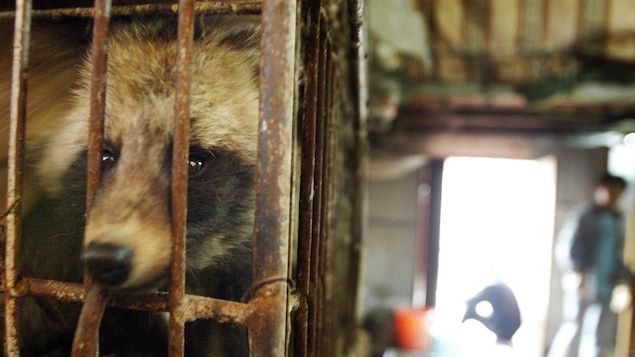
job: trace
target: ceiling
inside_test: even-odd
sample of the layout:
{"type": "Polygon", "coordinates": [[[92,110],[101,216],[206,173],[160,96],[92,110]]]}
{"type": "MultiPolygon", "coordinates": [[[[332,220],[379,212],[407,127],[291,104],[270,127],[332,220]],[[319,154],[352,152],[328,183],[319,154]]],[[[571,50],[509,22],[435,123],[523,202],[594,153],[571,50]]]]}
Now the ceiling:
{"type": "MultiPolygon", "coordinates": [[[[611,130],[627,131],[634,128],[635,106],[635,0],[366,0],[365,6],[369,56],[370,127],[374,133],[417,132],[513,131],[563,133],[611,130]]],[[[91,1],[85,0],[57,0],[55,4],[70,8],[91,1]]],[[[34,8],[48,8],[52,1],[34,0],[34,8]]],[[[120,0],[115,3],[157,2],[162,0],[120,0]]],[[[6,10],[12,2],[0,2],[0,9],[6,10]]]]}
{"type": "Polygon", "coordinates": [[[370,121],[371,127],[375,133],[450,131],[510,131],[562,133],[633,129],[630,118],[635,117],[635,0],[366,0],[366,7],[369,43],[370,121]]]}

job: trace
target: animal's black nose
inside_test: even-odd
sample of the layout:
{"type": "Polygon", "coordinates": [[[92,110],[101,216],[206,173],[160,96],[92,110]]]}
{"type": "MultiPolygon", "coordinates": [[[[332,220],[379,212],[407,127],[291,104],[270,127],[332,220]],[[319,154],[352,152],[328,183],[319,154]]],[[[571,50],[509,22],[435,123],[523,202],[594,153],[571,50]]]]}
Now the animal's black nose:
{"type": "Polygon", "coordinates": [[[121,246],[112,244],[98,243],[92,242],[84,250],[82,254],[82,259],[87,267],[88,272],[97,283],[105,287],[115,287],[121,285],[128,277],[130,273],[132,265],[132,249],[127,246],[121,246]]]}

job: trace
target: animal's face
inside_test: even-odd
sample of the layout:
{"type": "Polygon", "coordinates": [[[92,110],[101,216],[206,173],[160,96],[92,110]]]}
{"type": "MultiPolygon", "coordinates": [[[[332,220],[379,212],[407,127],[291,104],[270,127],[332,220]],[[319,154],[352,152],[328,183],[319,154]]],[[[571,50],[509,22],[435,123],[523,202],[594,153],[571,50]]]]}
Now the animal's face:
{"type": "MultiPolygon", "coordinates": [[[[172,139],[174,123],[174,91],[176,43],[157,36],[156,30],[136,26],[117,33],[110,39],[106,99],[105,144],[103,156],[104,172],[92,209],[87,213],[83,258],[95,280],[105,287],[115,290],[154,287],[165,277],[170,264],[172,241],[170,206],[172,139]]],[[[258,106],[257,53],[258,33],[251,29],[223,26],[219,28],[210,28],[202,39],[196,41],[192,52],[191,115],[187,233],[187,266],[189,270],[203,269],[239,250],[249,249],[252,224],[258,106]]],[[[69,116],[65,144],[49,155],[48,165],[59,164],[58,173],[68,169],[68,164],[60,161],[61,154],[70,152],[75,157],[85,154],[88,123],[88,84],[90,62],[83,71],[84,84],[77,94],[77,104],[69,116]]]]}

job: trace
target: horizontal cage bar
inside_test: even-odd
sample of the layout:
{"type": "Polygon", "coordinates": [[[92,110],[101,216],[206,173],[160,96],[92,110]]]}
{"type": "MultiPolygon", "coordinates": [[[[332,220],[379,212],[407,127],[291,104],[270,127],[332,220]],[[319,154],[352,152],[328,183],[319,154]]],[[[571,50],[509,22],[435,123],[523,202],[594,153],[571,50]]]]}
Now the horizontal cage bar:
{"type": "MultiPolygon", "coordinates": [[[[222,322],[230,322],[243,323],[250,308],[248,304],[194,295],[185,294],[183,301],[186,321],[192,321],[201,318],[215,318],[222,322]]],[[[24,278],[20,283],[26,285],[22,290],[28,289],[31,296],[68,302],[83,302],[85,294],[85,289],[83,284],[31,278],[24,278]]],[[[143,295],[111,297],[108,306],[137,310],[157,312],[168,312],[168,294],[164,292],[158,292],[143,295]]]]}
{"type": "MultiPolygon", "coordinates": [[[[194,2],[194,12],[197,14],[226,14],[249,15],[257,15],[261,13],[261,1],[221,1],[199,2],[194,2]]],[[[128,5],[112,6],[111,13],[112,16],[119,16],[142,15],[164,13],[172,13],[176,14],[178,11],[178,4],[144,4],[140,5],[128,5]]],[[[40,10],[32,10],[32,18],[49,18],[53,19],[70,18],[90,18],[94,16],[95,12],[94,7],[79,7],[75,8],[67,8],[40,10]]],[[[11,11],[0,12],[0,19],[11,19],[15,17],[15,12],[11,11]]]]}

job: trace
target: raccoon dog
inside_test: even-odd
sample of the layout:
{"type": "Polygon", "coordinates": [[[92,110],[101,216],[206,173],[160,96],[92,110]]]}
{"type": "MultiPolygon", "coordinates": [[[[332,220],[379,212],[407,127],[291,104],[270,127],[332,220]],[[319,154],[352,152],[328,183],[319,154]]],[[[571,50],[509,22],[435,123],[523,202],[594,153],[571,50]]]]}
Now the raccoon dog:
{"type": "MultiPolygon", "coordinates": [[[[176,26],[174,19],[131,20],[112,27],[108,45],[105,136],[102,181],[91,210],[84,215],[87,140],[88,136],[90,60],[86,60],[80,70],[80,80],[73,104],[58,130],[49,136],[36,154],[36,171],[42,193],[24,221],[21,251],[24,273],[38,278],[81,282],[84,266],[98,284],[113,294],[141,293],[165,288],[171,256],[170,179],[175,90],[176,26]]],[[[190,293],[237,301],[251,283],[251,243],[253,216],[258,106],[259,29],[255,22],[213,17],[197,21],[191,64],[191,118],[186,251],[186,291],[190,293]]],[[[163,355],[168,351],[163,319],[148,313],[109,309],[102,320],[100,348],[102,355],[163,355]]],[[[55,309],[62,318],[55,319],[30,298],[24,298],[20,323],[21,347],[26,355],[68,355],[79,308],[72,304],[60,304],[55,309]]],[[[186,325],[186,355],[247,355],[247,340],[244,328],[202,320],[186,325]]]]}

